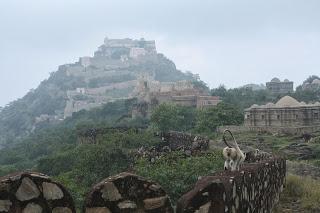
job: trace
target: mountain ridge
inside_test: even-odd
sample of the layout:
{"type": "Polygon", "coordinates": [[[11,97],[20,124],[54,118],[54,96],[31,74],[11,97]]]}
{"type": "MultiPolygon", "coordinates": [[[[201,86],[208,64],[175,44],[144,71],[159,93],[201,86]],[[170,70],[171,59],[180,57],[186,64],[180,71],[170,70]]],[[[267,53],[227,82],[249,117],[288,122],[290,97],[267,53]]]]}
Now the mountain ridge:
{"type": "Polygon", "coordinates": [[[139,78],[147,78],[156,81],[163,82],[194,81],[197,77],[190,72],[184,73],[176,68],[174,63],[156,50],[155,41],[147,41],[143,39],[138,40],[128,39],[110,39],[106,38],[101,46],[94,53],[94,57],[80,57],[77,62],[59,66],[58,70],[51,73],[48,79],[43,80],[37,88],[29,91],[26,95],[10,103],[0,110],[0,145],[12,140],[29,134],[35,130],[40,125],[44,123],[56,123],[72,115],[73,112],[90,109],[118,99],[132,98],[131,93],[136,85],[139,78]]]}

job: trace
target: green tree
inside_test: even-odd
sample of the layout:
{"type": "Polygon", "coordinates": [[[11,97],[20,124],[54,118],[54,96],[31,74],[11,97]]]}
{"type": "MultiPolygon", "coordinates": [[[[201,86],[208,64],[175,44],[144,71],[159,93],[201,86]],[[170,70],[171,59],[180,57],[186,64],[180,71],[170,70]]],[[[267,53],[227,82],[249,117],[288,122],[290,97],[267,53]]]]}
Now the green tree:
{"type": "Polygon", "coordinates": [[[303,83],[303,84],[308,83],[312,83],[313,80],[318,79],[320,80],[320,77],[316,75],[312,75],[308,77],[303,83]]]}
{"type": "Polygon", "coordinates": [[[218,126],[227,125],[238,125],[242,123],[244,118],[243,117],[243,113],[238,109],[232,105],[226,103],[220,102],[217,106],[213,108],[209,108],[201,110],[198,111],[196,123],[196,131],[202,133],[209,133],[213,131],[215,131],[218,126]]]}
{"type": "Polygon", "coordinates": [[[296,91],[293,95],[293,97],[300,101],[309,102],[311,102],[320,101],[320,88],[311,90],[309,89],[306,90],[302,89],[302,86],[298,86],[300,87],[297,87],[296,91]]]}
{"type": "Polygon", "coordinates": [[[195,117],[196,113],[195,109],[194,109],[190,107],[180,106],[172,104],[168,104],[164,103],[165,104],[161,104],[154,109],[151,116],[151,124],[161,131],[166,131],[170,130],[183,131],[189,130],[194,127],[195,117]]]}
{"type": "Polygon", "coordinates": [[[254,104],[265,104],[269,102],[274,102],[280,98],[282,97],[280,96],[271,94],[269,91],[265,90],[259,90],[255,91],[250,88],[239,88],[229,89],[227,90],[224,86],[220,86],[219,88],[212,89],[211,92],[212,95],[222,97],[220,98],[224,101],[223,102],[231,104],[242,110],[249,107],[254,104]]]}

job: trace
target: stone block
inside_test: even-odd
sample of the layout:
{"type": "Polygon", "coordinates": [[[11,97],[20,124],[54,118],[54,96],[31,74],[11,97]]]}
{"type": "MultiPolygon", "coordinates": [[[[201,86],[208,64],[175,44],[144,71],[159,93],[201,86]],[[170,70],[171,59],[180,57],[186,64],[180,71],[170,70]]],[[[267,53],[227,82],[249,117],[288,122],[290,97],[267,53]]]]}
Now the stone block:
{"type": "Polygon", "coordinates": [[[104,186],[101,191],[102,195],[102,198],[106,200],[107,201],[117,201],[121,199],[122,197],[117,188],[112,182],[108,182],[104,184],[104,186]]]}
{"type": "Polygon", "coordinates": [[[33,203],[29,203],[23,210],[22,213],[42,213],[42,209],[43,210],[41,206],[37,204],[33,203]]]}
{"type": "Polygon", "coordinates": [[[54,209],[53,207],[52,213],[73,213],[73,212],[70,208],[64,207],[55,207],[54,209]]]}
{"type": "Polygon", "coordinates": [[[142,202],[144,202],[144,206],[146,210],[156,209],[164,206],[168,200],[168,197],[166,196],[161,196],[163,197],[159,197],[146,199],[142,202]]]}
{"type": "Polygon", "coordinates": [[[86,209],[85,213],[111,213],[111,212],[108,208],[104,207],[97,207],[93,208],[86,208],[86,209]]]}
{"type": "Polygon", "coordinates": [[[32,200],[30,199],[37,198],[40,194],[40,192],[37,186],[36,185],[30,178],[26,177],[24,179],[23,177],[21,184],[16,193],[16,196],[18,200],[23,201],[32,200]]]}
{"type": "Polygon", "coordinates": [[[46,182],[43,182],[42,184],[43,190],[43,194],[45,199],[50,200],[57,200],[63,198],[64,195],[62,190],[55,184],[46,182]]]}

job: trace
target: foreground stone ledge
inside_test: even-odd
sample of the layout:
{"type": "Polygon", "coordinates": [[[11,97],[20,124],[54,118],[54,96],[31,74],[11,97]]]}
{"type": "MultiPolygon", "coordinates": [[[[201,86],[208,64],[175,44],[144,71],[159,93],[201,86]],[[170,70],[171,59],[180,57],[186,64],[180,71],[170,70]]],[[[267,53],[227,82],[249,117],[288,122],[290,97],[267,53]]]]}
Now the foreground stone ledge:
{"type": "MultiPolygon", "coordinates": [[[[269,155],[263,155],[250,159],[242,166],[240,171],[221,171],[202,178],[196,183],[193,189],[181,197],[177,203],[176,213],[253,213],[258,212],[271,213],[273,207],[277,203],[285,182],[286,167],[286,163],[285,159],[269,155]]],[[[159,184],[130,173],[122,173],[108,178],[93,186],[87,195],[82,210],[83,213],[173,213],[174,211],[169,197],[159,184]]],[[[43,174],[32,172],[22,172],[8,175],[0,178],[0,213],[75,213],[75,209],[73,201],[70,195],[64,187],[58,183],[53,181],[47,176],[43,174]]]]}
{"type": "Polygon", "coordinates": [[[74,204],[72,198],[65,188],[58,183],[53,181],[46,175],[34,172],[22,172],[18,173],[14,173],[0,178],[0,213],[40,213],[44,212],[49,213],[53,212],[58,213],[75,213],[75,209],[74,204]]]}
{"type": "Polygon", "coordinates": [[[173,209],[169,198],[164,190],[156,183],[130,173],[121,173],[121,174],[107,178],[93,187],[86,197],[85,204],[82,212],[89,213],[129,213],[139,212],[152,213],[173,213],[173,209]]]}
{"type": "Polygon", "coordinates": [[[276,158],[266,160],[256,163],[245,164],[240,171],[232,172],[228,171],[224,172],[218,172],[210,176],[205,177],[198,181],[193,189],[180,198],[177,204],[177,213],[210,212],[216,213],[229,212],[271,212],[273,207],[277,203],[285,181],[286,167],[285,159],[274,157],[276,158]]]}

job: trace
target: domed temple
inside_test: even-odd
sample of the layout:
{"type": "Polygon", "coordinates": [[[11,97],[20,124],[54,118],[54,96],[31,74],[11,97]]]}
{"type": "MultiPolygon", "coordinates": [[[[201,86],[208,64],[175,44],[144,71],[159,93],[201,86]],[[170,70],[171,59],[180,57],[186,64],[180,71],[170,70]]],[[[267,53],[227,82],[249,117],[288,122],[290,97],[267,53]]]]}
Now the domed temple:
{"type": "Polygon", "coordinates": [[[293,82],[286,79],[282,82],[277,78],[273,78],[271,81],[266,83],[266,87],[269,92],[276,94],[283,94],[292,93],[293,91],[293,82]]]}
{"type": "Polygon", "coordinates": [[[275,132],[289,133],[293,134],[304,133],[308,133],[320,130],[320,121],[319,117],[320,111],[320,104],[319,102],[307,104],[303,102],[299,102],[295,99],[289,96],[285,96],[276,103],[268,103],[264,105],[258,105],[254,104],[249,108],[245,110],[245,126],[249,127],[252,130],[275,132]]]}

